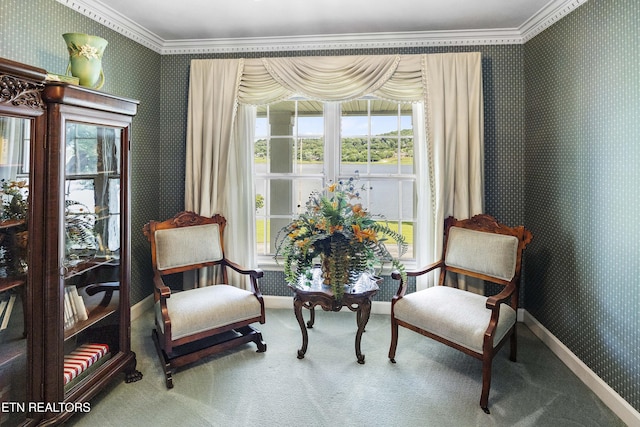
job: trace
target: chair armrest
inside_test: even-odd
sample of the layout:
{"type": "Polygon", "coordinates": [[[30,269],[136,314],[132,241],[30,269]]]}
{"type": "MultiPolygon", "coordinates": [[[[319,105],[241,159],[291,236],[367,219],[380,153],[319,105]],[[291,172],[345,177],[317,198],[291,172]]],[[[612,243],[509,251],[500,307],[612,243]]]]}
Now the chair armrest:
{"type": "Polygon", "coordinates": [[[156,289],[158,293],[158,298],[161,299],[165,299],[170,297],[171,293],[171,289],[167,286],[165,285],[163,280],[161,276],[159,274],[155,274],[153,280],[156,289]]]}
{"type": "MultiPolygon", "coordinates": [[[[162,275],[157,272],[154,275],[153,280],[155,288],[154,293],[154,302],[159,304],[163,328],[162,338],[158,338],[163,340],[163,348],[165,352],[172,352],[173,346],[171,336],[172,327],[167,305],[167,299],[170,298],[172,292],[170,288],[163,283],[162,275]]],[[[156,317],[156,327],[159,327],[158,322],[159,321],[156,317]]]]}
{"type": "Polygon", "coordinates": [[[510,284],[498,294],[487,298],[486,305],[487,309],[491,310],[491,316],[489,324],[484,334],[483,349],[484,353],[492,350],[493,346],[493,342],[498,323],[500,312],[500,305],[511,300],[511,298],[516,288],[514,284],[510,284]]]}
{"type": "Polygon", "coordinates": [[[253,277],[258,278],[262,278],[264,274],[264,272],[260,269],[247,269],[227,259],[224,260],[224,261],[226,265],[227,265],[235,271],[241,274],[250,275],[253,277]]]}
{"type": "Polygon", "coordinates": [[[419,270],[409,271],[407,271],[407,275],[410,276],[419,276],[427,273],[431,271],[444,266],[444,260],[440,260],[440,261],[435,262],[419,270]]]}
{"type": "MultiPolygon", "coordinates": [[[[440,260],[423,268],[419,270],[410,271],[406,271],[406,275],[409,277],[414,277],[419,276],[431,271],[444,265],[444,261],[440,260]]],[[[391,273],[391,277],[395,280],[400,280],[400,284],[398,289],[394,298],[400,298],[405,295],[406,291],[406,284],[402,278],[402,274],[396,270],[391,273]]]]}
{"type": "Polygon", "coordinates": [[[261,301],[262,296],[258,281],[257,279],[262,278],[264,274],[263,270],[259,269],[247,269],[225,258],[223,262],[233,270],[241,274],[248,275],[250,276],[251,290],[261,301]]]}
{"type": "Polygon", "coordinates": [[[510,301],[516,288],[512,283],[504,288],[501,292],[493,296],[488,297],[486,303],[486,309],[496,310],[499,306],[499,305],[510,301]]]}

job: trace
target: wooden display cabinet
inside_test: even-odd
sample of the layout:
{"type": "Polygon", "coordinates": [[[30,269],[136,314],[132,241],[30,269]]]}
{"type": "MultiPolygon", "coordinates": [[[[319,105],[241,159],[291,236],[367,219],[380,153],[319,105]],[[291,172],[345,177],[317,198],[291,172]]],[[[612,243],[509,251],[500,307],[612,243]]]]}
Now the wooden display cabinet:
{"type": "MultiPolygon", "coordinates": [[[[136,369],[136,358],[130,347],[130,146],[131,124],[138,102],[77,86],[56,82],[46,84],[43,95],[47,108],[47,169],[45,225],[46,229],[44,270],[48,303],[45,307],[45,322],[48,328],[45,335],[45,347],[50,353],[45,360],[45,378],[44,399],[48,402],[84,402],[115,376],[124,371],[126,382],[137,381],[142,376],[136,369]]],[[[46,414],[46,418],[59,422],[72,414],[53,412],[46,414]]]]}
{"type": "Polygon", "coordinates": [[[46,71],[0,58],[0,179],[2,206],[0,213],[0,328],[0,405],[1,426],[60,424],[79,410],[110,381],[119,376],[130,382],[141,378],[130,343],[130,149],[131,124],[139,102],[66,83],[46,81],[46,71]]]}

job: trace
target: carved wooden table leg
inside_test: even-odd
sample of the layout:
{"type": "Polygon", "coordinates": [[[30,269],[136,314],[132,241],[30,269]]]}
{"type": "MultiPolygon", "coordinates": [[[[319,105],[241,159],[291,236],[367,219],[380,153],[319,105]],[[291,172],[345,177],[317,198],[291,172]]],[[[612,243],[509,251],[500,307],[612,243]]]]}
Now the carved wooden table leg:
{"type": "Polygon", "coordinates": [[[357,331],[355,342],[355,348],[358,364],[364,364],[365,357],[361,351],[361,339],[370,315],[373,297],[377,292],[382,279],[378,277],[369,275],[360,277],[355,283],[360,283],[357,292],[349,288],[349,292],[345,292],[341,298],[336,298],[331,288],[323,284],[321,275],[317,274],[320,270],[314,268],[313,272],[314,282],[308,282],[306,274],[304,285],[297,286],[289,285],[294,294],[293,300],[294,312],[302,333],[302,346],[297,353],[298,359],[303,359],[307,350],[308,342],[308,329],[313,328],[315,321],[315,307],[319,306],[325,311],[339,312],[345,306],[351,311],[356,313],[357,331]],[[303,307],[310,310],[310,320],[305,324],[302,312],[303,307]]]}
{"type": "Polygon", "coordinates": [[[313,306],[309,308],[310,314],[310,319],[307,323],[307,328],[309,329],[313,328],[313,326],[315,322],[315,311],[313,306]]]}
{"type": "Polygon", "coordinates": [[[371,301],[365,298],[359,305],[356,313],[357,321],[358,328],[355,341],[355,348],[358,364],[365,364],[365,355],[361,351],[361,339],[367,323],[370,316],[371,306],[371,301]]]}
{"type": "Polygon", "coordinates": [[[302,313],[303,302],[296,296],[294,298],[294,310],[296,318],[300,326],[302,334],[302,348],[298,350],[297,355],[297,359],[303,359],[307,349],[308,343],[308,335],[303,318],[302,313]]]}

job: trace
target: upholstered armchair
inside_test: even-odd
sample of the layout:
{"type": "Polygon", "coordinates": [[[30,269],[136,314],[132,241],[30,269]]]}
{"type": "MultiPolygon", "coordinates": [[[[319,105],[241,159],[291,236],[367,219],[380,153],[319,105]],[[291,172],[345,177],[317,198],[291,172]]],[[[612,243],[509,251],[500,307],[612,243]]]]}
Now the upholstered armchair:
{"type": "Polygon", "coordinates": [[[201,216],[191,212],[182,212],[163,222],[151,221],[145,225],[143,230],[151,245],[151,253],[154,276],[155,326],[152,336],[165,373],[167,389],[173,387],[173,373],[174,369],[199,360],[203,357],[254,341],[260,353],[266,351],[266,345],[260,332],[250,324],[258,322],[265,323],[264,303],[257,280],[264,274],[261,270],[244,268],[226,258],[224,251],[223,234],[226,223],[224,216],[216,215],[211,218],[201,216]],[[177,292],[170,289],[163,279],[168,275],[198,270],[205,267],[217,267],[221,283],[177,292]],[[230,283],[227,268],[249,279],[250,291],[230,283]]]}
{"type": "Polygon", "coordinates": [[[510,359],[515,362],[517,349],[516,330],[516,312],[518,305],[519,284],[523,250],[532,238],[532,234],[522,226],[509,227],[499,223],[490,215],[477,215],[470,219],[460,220],[450,217],[445,222],[443,255],[441,260],[420,270],[407,272],[407,276],[420,276],[436,269],[441,269],[437,286],[406,294],[407,285],[396,271],[392,276],[401,283],[392,301],[390,359],[394,364],[398,340],[398,327],[402,326],[418,333],[436,340],[482,361],[482,388],[480,407],[489,414],[488,404],[493,357],[506,341],[510,339],[510,359]],[[503,289],[496,295],[488,297],[446,285],[447,279],[455,281],[457,275],[475,278],[499,285],[503,289]]]}

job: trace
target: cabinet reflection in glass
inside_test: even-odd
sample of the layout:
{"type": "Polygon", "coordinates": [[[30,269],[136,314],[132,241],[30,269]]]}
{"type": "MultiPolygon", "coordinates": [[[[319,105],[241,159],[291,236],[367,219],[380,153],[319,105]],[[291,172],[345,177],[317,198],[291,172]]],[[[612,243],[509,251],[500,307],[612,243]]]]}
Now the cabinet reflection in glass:
{"type": "MultiPolygon", "coordinates": [[[[0,120],[0,353],[0,401],[25,402],[28,379],[26,370],[27,352],[26,306],[25,301],[27,276],[29,192],[29,153],[32,121],[30,119],[2,116],[0,120]]],[[[15,425],[24,420],[24,413],[17,413],[0,414],[0,424],[15,425]]]]}
{"type": "Polygon", "coordinates": [[[68,122],[66,126],[66,166],[65,193],[66,227],[65,246],[69,264],[88,257],[97,257],[118,258],[120,243],[120,155],[121,137],[118,129],[68,122]]]}
{"type": "Polygon", "coordinates": [[[29,184],[29,162],[30,120],[10,117],[0,117],[0,188],[1,208],[0,221],[0,277],[16,277],[26,274],[27,266],[26,258],[27,254],[28,233],[27,229],[29,184]]]}

